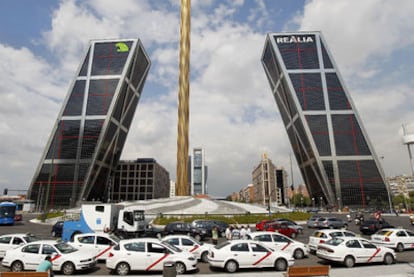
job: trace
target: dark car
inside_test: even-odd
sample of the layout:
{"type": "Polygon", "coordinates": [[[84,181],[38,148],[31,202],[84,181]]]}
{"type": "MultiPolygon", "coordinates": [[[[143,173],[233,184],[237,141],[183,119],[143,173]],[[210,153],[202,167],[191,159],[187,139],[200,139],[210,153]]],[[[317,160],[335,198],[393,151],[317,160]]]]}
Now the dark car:
{"type": "Polygon", "coordinates": [[[173,222],[166,225],[163,232],[163,235],[180,234],[188,235],[194,237],[196,240],[200,241],[207,237],[207,230],[206,230],[202,228],[195,227],[189,223],[185,222],[173,222]]]}
{"type": "Polygon", "coordinates": [[[54,237],[61,237],[62,235],[64,221],[58,221],[52,226],[51,235],[54,237]]]}
{"type": "Polygon", "coordinates": [[[370,219],[362,222],[360,228],[360,232],[364,234],[365,235],[371,235],[375,233],[379,230],[385,228],[395,228],[383,219],[378,219],[380,220],[374,219],[370,219]]]}
{"type": "Polygon", "coordinates": [[[212,235],[212,231],[213,227],[217,227],[219,236],[224,237],[225,237],[225,231],[228,226],[228,224],[222,221],[218,220],[194,220],[192,223],[193,226],[199,228],[205,229],[207,232],[207,236],[211,237],[212,235]]]}

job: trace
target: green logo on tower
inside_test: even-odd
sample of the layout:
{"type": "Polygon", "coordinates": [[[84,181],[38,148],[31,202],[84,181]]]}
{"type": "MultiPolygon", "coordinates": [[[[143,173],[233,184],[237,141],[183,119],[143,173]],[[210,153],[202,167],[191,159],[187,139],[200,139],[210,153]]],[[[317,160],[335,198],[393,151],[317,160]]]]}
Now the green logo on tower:
{"type": "Polygon", "coordinates": [[[123,42],[118,42],[117,44],[116,42],[117,52],[121,53],[123,52],[127,52],[129,51],[129,47],[123,42]]]}

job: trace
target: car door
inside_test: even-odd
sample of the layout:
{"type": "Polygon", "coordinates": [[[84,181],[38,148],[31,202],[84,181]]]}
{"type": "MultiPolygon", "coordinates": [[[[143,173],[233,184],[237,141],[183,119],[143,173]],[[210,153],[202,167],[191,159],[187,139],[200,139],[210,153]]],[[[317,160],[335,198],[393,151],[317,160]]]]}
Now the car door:
{"type": "Polygon", "coordinates": [[[130,266],[132,271],[133,270],[145,270],[147,267],[147,261],[146,244],[143,240],[142,242],[132,242],[124,244],[125,254],[123,258],[130,266]]]}
{"type": "Polygon", "coordinates": [[[113,245],[115,245],[115,242],[105,236],[97,235],[96,238],[96,242],[95,247],[98,253],[96,256],[97,259],[105,259],[107,258],[109,254],[109,250],[112,249],[113,245]]]}
{"type": "Polygon", "coordinates": [[[53,270],[59,270],[64,261],[64,257],[62,257],[62,256],[54,246],[50,244],[42,244],[40,254],[41,259],[40,257],[39,263],[45,259],[47,255],[52,257],[51,262],[52,262],[53,270]]]}
{"type": "Polygon", "coordinates": [[[19,258],[23,262],[25,270],[36,270],[41,261],[43,260],[45,255],[41,255],[40,252],[41,246],[40,242],[35,244],[31,244],[24,246],[21,250],[21,255],[19,258]]]}
{"type": "Polygon", "coordinates": [[[365,240],[360,240],[361,243],[365,252],[366,253],[370,255],[367,261],[364,261],[369,263],[372,262],[379,262],[383,261],[383,258],[385,254],[385,252],[381,250],[382,249],[378,247],[370,242],[365,240]]]}
{"type": "Polygon", "coordinates": [[[411,230],[406,230],[406,232],[408,236],[407,241],[409,242],[406,244],[406,248],[414,248],[414,232],[410,231],[411,230]]]}
{"type": "Polygon", "coordinates": [[[8,249],[12,249],[13,247],[12,241],[13,237],[11,236],[2,236],[0,239],[0,256],[1,258],[4,257],[5,253],[8,249]]]}
{"type": "Polygon", "coordinates": [[[248,242],[241,242],[235,244],[231,246],[230,251],[231,249],[231,258],[234,258],[238,263],[240,268],[252,267],[254,257],[253,256],[253,252],[250,251],[249,247],[248,242]]]}
{"type": "Polygon", "coordinates": [[[250,262],[252,263],[251,267],[261,267],[259,268],[273,266],[274,262],[270,257],[271,257],[272,252],[267,249],[261,245],[257,243],[251,242],[250,244],[249,242],[250,251],[252,254],[252,258],[250,262]]]}
{"type": "Polygon", "coordinates": [[[276,248],[276,250],[284,251],[287,252],[291,250],[292,241],[286,237],[278,234],[272,234],[272,239],[276,248]]]}
{"type": "Polygon", "coordinates": [[[147,242],[146,247],[147,245],[146,254],[146,271],[159,271],[163,269],[163,263],[165,260],[170,254],[170,253],[167,248],[160,244],[152,242],[147,242]]]}

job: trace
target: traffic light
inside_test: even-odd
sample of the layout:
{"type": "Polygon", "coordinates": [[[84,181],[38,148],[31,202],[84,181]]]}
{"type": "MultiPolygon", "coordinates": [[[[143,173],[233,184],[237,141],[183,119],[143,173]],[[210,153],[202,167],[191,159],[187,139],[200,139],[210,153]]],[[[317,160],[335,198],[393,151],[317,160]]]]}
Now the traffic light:
{"type": "Polygon", "coordinates": [[[3,195],[7,195],[8,194],[8,190],[9,189],[5,188],[3,194],[3,195]]]}

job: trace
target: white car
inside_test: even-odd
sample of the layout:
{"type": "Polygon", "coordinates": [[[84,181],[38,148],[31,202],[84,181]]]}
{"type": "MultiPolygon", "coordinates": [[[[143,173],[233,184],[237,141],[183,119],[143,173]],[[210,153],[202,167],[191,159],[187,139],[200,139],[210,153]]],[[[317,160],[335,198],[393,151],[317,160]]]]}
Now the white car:
{"type": "Polygon", "coordinates": [[[396,259],[395,251],[387,247],[377,246],[362,237],[336,237],[319,246],[316,255],[320,258],[329,261],[342,263],[347,267],[352,267],[357,263],[376,263],[380,262],[388,265],[394,263],[396,259]]]}
{"type": "Polygon", "coordinates": [[[399,252],[401,252],[407,249],[414,249],[414,232],[406,229],[398,228],[387,228],[385,229],[378,230],[376,234],[371,235],[371,240],[373,244],[387,247],[392,248],[399,252]]]}
{"type": "Polygon", "coordinates": [[[208,258],[210,266],[225,269],[227,272],[232,273],[236,272],[240,268],[262,268],[271,267],[278,271],[286,271],[288,267],[294,264],[294,259],[291,254],[276,251],[266,246],[259,242],[248,240],[233,240],[223,242],[210,249],[208,258]]]}
{"type": "Polygon", "coordinates": [[[119,275],[127,275],[131,271],[162,271],[164,262],[174,262],[176,267],[177,274],[182,274],[189,271],[193,271],[197,269],[197,260],[194,255],[187,251],[184,251],[166,242],[164,242],[154,238],[137,238],[131,239],[122,240],[110,251],[109,256],[106,261],[106,267],[119,275]]]}
{"type": "Polygon", "coordinates": [[[189,251],[191,253],[199,260],[203,262],[208,262],[208,257],[207,259],[209,249],[214,246],[213,244],[200,242],[189,236],[183,235],[169,235],[163,238],[162,237],[162,241],[165,241],[183,250],[189,251]]]}
{"type": "Polygon", "coordinates": [[[309,236],[308,246],[311,252],[314,253],[316,252],[319,245],[333,238],[338,237],[354,237],[358,236],[354,232],[345,230],[325,229],[321,229],[321,230],[314,231],[310,237],[309,236]]]}
{"type": "Polygon", "coordinates": [[[11,271],[16,272],[27,270],[36,270],[38,266],[45,258],[48,254],[52,257],[53,271],[60,271],[66,275],[70,275],[79,270],[86,270],[95,267],[96,263],[95,255],[93,253],[85,251],[80,251],[77,249],[66,243],[52,240],[41,240],[32,242],[15,249],[8,250],[2,261],[3,266],[11,269],[11,271]]]}
{"type": "Polygon", "coordinates": [[[104,233],[85,233],[83,234],[78,234],[74,236],[73,242],[69,242],[69,244],[81,250],[86,249],[90,250],[94,252],[97,260],[106,260],[109,254],[110,249],[119,242],[120,239],[116,236],[112,234],[104,233]]]}
{"type": "Polygon", "coordinates": [[[17,234],[11,234],[1,235],[0,238],[0,258],[3,258],[7,250],[13,249],[30,242],[39,240],[41,239],[31,234],[15,233],[17,234]]]}
{"type": "Polygon", "coordinates": [[[282,234],[266,231],[260,231],[256,232],[253,232],[247,235],[247,238],[255,241],[259,241],[270,248],[280,251],[288,253],[296,259],[301,259],[309,255],[309,248],[304,244],[300,242],[294,240],[282,234]]]}

